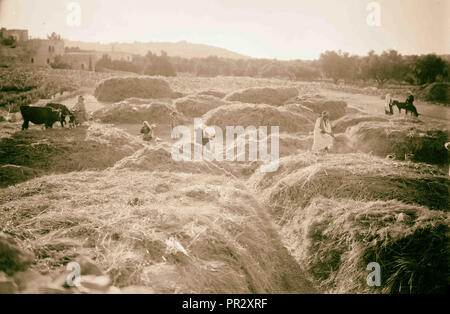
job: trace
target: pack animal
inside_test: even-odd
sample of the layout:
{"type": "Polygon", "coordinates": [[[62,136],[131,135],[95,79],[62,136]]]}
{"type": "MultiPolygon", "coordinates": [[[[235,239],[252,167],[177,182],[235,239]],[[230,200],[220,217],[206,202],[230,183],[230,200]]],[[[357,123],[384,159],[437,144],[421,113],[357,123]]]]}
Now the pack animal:
{"type": "Polygon", "coordinates": [[[396,106],[398,108],[400,115],[403,108],[405,111],[405,115],[408,115],[408,113],[411,113],[412,116],[413,114],[417,117],[419,116],[419,112],[418,114],[417,109],[412,103],[408,102],[400,102],[396,100],[393,100],[392,102],[392,106],[396,106]]]}
{"type": "Polygon", "coordinates": [[[29,125],[29,122],[38,125],[44,124],[46,129],[51,128],[55,122],[61,121],[61,110],[56,110],[52,108],[48,107],[39,107],[25,106],[21,106],[20,109],[24,121],[22,125],[22,130],[28,129],[29,125]]]}
{"type": "Polygon", "coordinates": [[[70,119],[69,120],[70,125],[75,125],[75,117],[73,113],[64,105],[55,103],[49,103],[45,106],[51,108],[52,108],[56,110],[61,110],[61,120],[60,118],[61,127],[65,128],[64,127],[64,126],[66,123],[66,118],[68,115],[70,119]]]}

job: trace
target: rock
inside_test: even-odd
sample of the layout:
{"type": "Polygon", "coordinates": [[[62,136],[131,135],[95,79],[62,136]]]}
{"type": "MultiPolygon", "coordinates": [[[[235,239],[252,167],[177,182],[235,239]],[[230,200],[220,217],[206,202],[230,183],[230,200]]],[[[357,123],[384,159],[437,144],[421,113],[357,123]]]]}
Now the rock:
{"type": "Polygon", "coordinates": [[[0,233],[0,271],[2,271],[8,275],[11,276],[16,272],[25,270],[34,260],[34,255],[20,248],[14,238],[4,233],[0,233]]]}

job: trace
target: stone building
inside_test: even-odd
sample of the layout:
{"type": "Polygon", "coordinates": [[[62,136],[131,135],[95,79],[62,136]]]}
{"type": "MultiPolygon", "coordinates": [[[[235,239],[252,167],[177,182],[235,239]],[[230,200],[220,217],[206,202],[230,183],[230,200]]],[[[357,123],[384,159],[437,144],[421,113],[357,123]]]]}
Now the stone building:
{"type": "Polygon", "coordinates": [[[66,52],[62,58],[63,62],[68,64],[70,65],[72,69],[81,70],[94,71],[95,69],[95,65],[98,59],[96,53],[92,52],[66,52]]]}
{"type": "Polygon", "coordinates": [[[116,61],[116,60],[127,61],[132,61],[133,55],[134,54],[124,52],[112,51],[96,51],[97,58],[100,59],[104,56],[102,55],[108,55],[111,60],[116,61]]]}
{"type": "Polygon", "coordinates": [[[65,50],[65,44],[63,39],[53,33],[45,39],[31,38],[29,35],[28,30],[0,28],[0,32],[3,38],[13,37],[17,44],[13,47],[9,47],[0,45],[0,62],[7,63],[11,63],[16,62],[33,64],[39,66],[49,66],[55,62],[55,58],[60,57],[56,61],[68,64],[72,69],[79,70],[94,71],[96,63],[105,54],[109,56],[112,60],[132,61],[133,54],[113,50],[115,45],[111,44],[111,51],[90,51],[77,49],[78,51],[72,49],[65,50]]]}
{"type": "Polygon", "coordinates": [[[48,39],[33,39],[27,41],[28,50],[32,51],[29,62],[38,65],[47,65],[54,62],[56,56],[63,56],[65,51],[64,50],[64,40],[48,39]]]}

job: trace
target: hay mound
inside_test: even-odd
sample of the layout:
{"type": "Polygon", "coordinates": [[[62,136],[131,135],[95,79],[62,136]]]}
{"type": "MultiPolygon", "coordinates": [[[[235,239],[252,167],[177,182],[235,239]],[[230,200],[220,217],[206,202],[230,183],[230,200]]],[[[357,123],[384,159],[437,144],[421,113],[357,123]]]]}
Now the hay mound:
{"type": "Polygon", "coordinates": [[[312,122],[310,123],[315,123],[316,120],[320,115],[309,108],[300,104],[287,104],[289,105],[285,105],[282,107],[292,112],[300,115],[306,118],[312,122]]]}
{"type": "MultiPolygon", "coordinates": [[[[140,98],[132,97],[124,100],[123,102],[126,102],[134,105],[138,105],[149,104],[155,101],[155,99],[145,98],[140,98]]],[[[161,101],[165,102],[163,100],[159,100],[157,101],[161,101]]]]}
{"type": "Polygon", "coordinates": [[[169,145],[160,144],[160,145],[153,147],[148,146],[125,158],[119,161],[114,165],[114,169],[132,169],[136,170],[159,171],[193,173],[224,174],[224,170],[211,163],[204,161],[200,162],[188,161],[176,161],[172,158],[169,145]]]}
{"type": "Polygon", "coordinates": [[[346,198],[369,201],[382,200],[386,201],[396,199],[405,203],[423,205],[435,210],[449,210],[449,205],[448,177],[441,173],[433,167],[421,164],[405,163],[362,154],[332,155],[320,156],[309,152],[280,159],[278,172],[261,174],[257,172],[248,182],[259,190],[263,190],[265,201],[275,218],[281,223],[289,221],[296,211],[301,210],[307,206],[312,199],[318,196],[329,198],[346,198]]]}
{"type": "Polygon", "coordinates": [[[98,120],[104,123],[141,123],[146,120],[150,123],[165,124],[169,124],[171,119],[170,115],[174,110],[172,106],[165,102],[157,101],[159,102],[153,102],[149,104],[134,104],[127,101],[123,101],[112,105],[104,107],[94,112],[92,116],[94,120],[98,120]]]}
{"type": "Polygon", "coordinates": [[[278,236],[254,198],[239,182],[227,177],[203,174],[133,171],[123,169],[55,175],[36,179],[13,188],[0,189],[0,199],[5,201],[0,208],[0,223],[5,231],[24,241],[36,254],[36,260],[32,267],[36,271],[53,274],[63,270],[65,274],[60,281],[55,281],[54,290],[59,292],[67,276],[66,265],[68,261],[77,261],[82,256],[96,262],[93,266],[82,263],[82,283],[88,283],[94,293],[99,288],[114,292],[196,293],[315,293],[305,278],[299,266],[283,246],[278,236]],[[34,194],[22,195],[17,190],[34,190],[34,194]],[[105,274],[109,278],[97,278],[106,270],[105,274]],[[83,274],[89,268],[89,275],[83,274]],[[137,198],[138,202],[129,202],[137,198]]]}
{"type": "Polygon", "coordinates": [[[355,151],[354,147],[352,147],[346,135],[344,134],[336,134],[334,138],[332,150],[331,148],[330,152],[332,153],[337,154],[343,154],[354,153],[355,151]]]}
{"type": "Polygon", "coordinates": [[[298,90],[292,87],[288,88],[284,87],[256,87],[254,88],[250,88],[234,92],[226,96],[224,100],[233,101],[239,101],[244,103],[259,104],[267,104],[275,106],[280,106],[284,104],[287,100],[298,95],[298,90]]]}
{"type": "Polygon", "coordinates": [[[427,86],[420,92],[419,93],[419,97],[420,97],[425,100],[430,101],[437,102],[445,104],[450,104],[450,83],[432,83],[427,86]]]}
{"type": "Polygon", "coordinates": [[[68,129],[57,128],[45,131],[33,129],[26,132],[17,132],[10,137],[0,139],[0,160],[1,186],[6,186],[30,179],[34,177],[54,173],[64,173],[92,169],[105,169],[112,166],[119,160],[133,153],[145,144],[140,140],[119,129],[110,126],[93,123],[89,128],[83,127],[68,129]]]}
{"type": "Polygon", "coordinates": [[[348,128],[360,124],[358,123],[367,122],[387,122],[390,120],[387,118],[382,116],[378,116],[361,114],[355,114],[353,115],[348,115],[344,116],[337,120],[333,122],[333,131],[336,133],[341,133],[345,132],[348,128]]]}
{"type": "Polygon", "coordinates": [[[224,92],[219,91],[215,90],[205,90],[207,91],[202,91],[198,93],[198,95],[202,95],[213,96],[222,99],[226,96],[226,93],[224,92]]]}
{"type": "Polygon", "coordinates": [[[86,137],[86,141],[93,141],[99,143],[108,147],[113,147],[119,151],[126,153],[131,154],[143,147],[142,141],[138,137],[130,135],[130,134],[118,128],[113,127],[110,125],[104,125],[96,123],[92,123],[89,127],[87,131],[86,137]]]}
{"type": "MultiPolygon", "coordinates": [[[[300,151],[310,151],[313,144],[313,136],[294,136],[287,134],[281,134],[279,139],[280,151],[280,157],[283,157],[298,153],[300,151]]],[[[271,140],[268,141],[271,143],[271,140]]]]}
{"type": "MultiPolygon", "coordinates": [[[[295,136],[288,134],[280,134],[279,139],[279,153],[281,157],[292,155],[298,153],[302,151],[310,151],[313,144],[313,137],[309,135],[299,136],[295,136]]],[[[251,143],[247,135],[243,135],[245,143],[245,156],[242,158],[248,161],[249,159],[249,150],[251,143]]],[[[269,153],[272,146],[272,140],[273,136],[269,135],[267,139],[257,139],[260,141],[267,140],[267,145],[269,153]]],[[[239,138],[235,138],[234,144],[230,150],[234,148],[235,155],[237,155],[238,149],[239,138]]],[[[229,148],[226,145],[226,140],[224,140],[224,152],[229,148]]],[[[257,150],[260,144],[258,142],[257,150]]]]}
{"type": "Polygon", "coordinates": [[[409,293],[445,293],[448,275],[448,249],[450,217],[447,213],[431,211],[423,207],[409,205],[396,201],[361,202],[346,199],[336,200],[317,198],[305,209],[297,211],[294,216],[282,229],[282,240],[300,264],[304,266],[318,288],[329,293],[383,293],[388,294],[409,293]],[[381,265],[381,287],[369,287],[366,281],[369,272],[366,270],[368,263],[376,262],[381,265]]]}
{"type": "Polygon", "coordinates": [[[179,96],[177,93],[173,92],[168,83],[164,80],[159,78],[139,77],[128,77],[126,78],[113,78],[107,79],[98,84],[95,91],[95,96],[99,101],[112,102],[118,102],[132,97],[143,98],[175,98],[179,96]]]}
{"type": "Polygon", "coordinates": [[[1,188],[31,179],[40,175],[41,171],[40,170],[22,166],[6,164],[7,165],[0,165],[0,186],[1,188]]]}
{"type": "Polygon", "coordinates": [[[30,252],[26,251],[19,247],[17,241],[13,237],[3,233],[0,233],[0,272],[3,272],[8,275],[12,275],[16,272],[21,271],[25,269],[32,263],[34,259],[34,255],[30,252]]]}
{"type": "Polygon", "coordinates": [[[318,101],[307,101],[300,103],[304,106],[312,110],[317,114],[321,114],[324,111],[328,111],[329,113],[330,120],[336,120],[342,117],[347,114],[347,103],[342,101],[316,100],[318,101]]]}
{"type": "Polygon", "coordinates": [[[388,122],[364,122],[347,129],[346,135],[350,144],[356,151],[370,153],[378,156],[385,157],[391,155],[400,160],[408,159],[417,162],[423,162],[433,164],[443,165],[448,163],[448,153],[444,146],[448,139],[448,134],[447,130],[431,129],[415,121],[411,121],[407,120],[395,120],[388,122]]]}
{"type": "Polygon", "coordinates": [[[303,87],[302,93],[301,94],[286,101],[285,104],[294,104],[299,102],[312,101],[314,102],[326,100],[326,96],[323,95],[318,93],[314,93],[313,91],[308,88],[303,87]]]}
{"type": "Polygon", "coordinates": [[[225,130],[226,126],[242,126],[244,127],[253,126],[257,127],[262,126],[280,126],[280,133],[285,132],[291,133],[302,132],[308,132],[312,130],[314,126],[312,122],[307,118],[281,107],[275,107],[267,105],[243,104],[239,103],[220,107],[210,111],[203,116],[203,122],[207,125],[213,125],[221,127],[225,130]]]}
{"type": "Polygon", "coordinates": [[[218,107],[229,104],[229,102],[220,99],[213,96],[203,95],[196,95],[194,96],[188,96],[184,98],[178,99],[175,103],[175,107],[179,112],[183,113],[186,117],[190,117],[194,118],[202,116],[209,111],[218,107]]]}

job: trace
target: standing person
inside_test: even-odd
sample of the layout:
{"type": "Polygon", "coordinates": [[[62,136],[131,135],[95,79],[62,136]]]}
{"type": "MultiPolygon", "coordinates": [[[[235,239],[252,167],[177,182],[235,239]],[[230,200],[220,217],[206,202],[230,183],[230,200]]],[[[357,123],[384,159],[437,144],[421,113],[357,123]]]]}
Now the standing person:
{"type": "Polygon", "coordinates": [[[388,115],[393,115],[392,98],[390,94],[388,93],[385,98],[385,114],[388,115]]]}
{"type": "Polygon", "coordinates": [[[329,152],[333,145],[333,141],[334,135],[332,131],[331,124],[329,120],[329,113],[325,110],[321,115],[316,121],[314,132],[314,142],[312,150],[316,152],[320,151],[329,152]]]}
{"type": "Polygon", "coordinates": [[[87,117],[86,106],[85,108],[84,98],[81,94],[78,98],[78,102],[77,103],[72,109],[73,112],[75,116],[76,122],[78,124],[82,124],[88,120],[87,117]]]}

